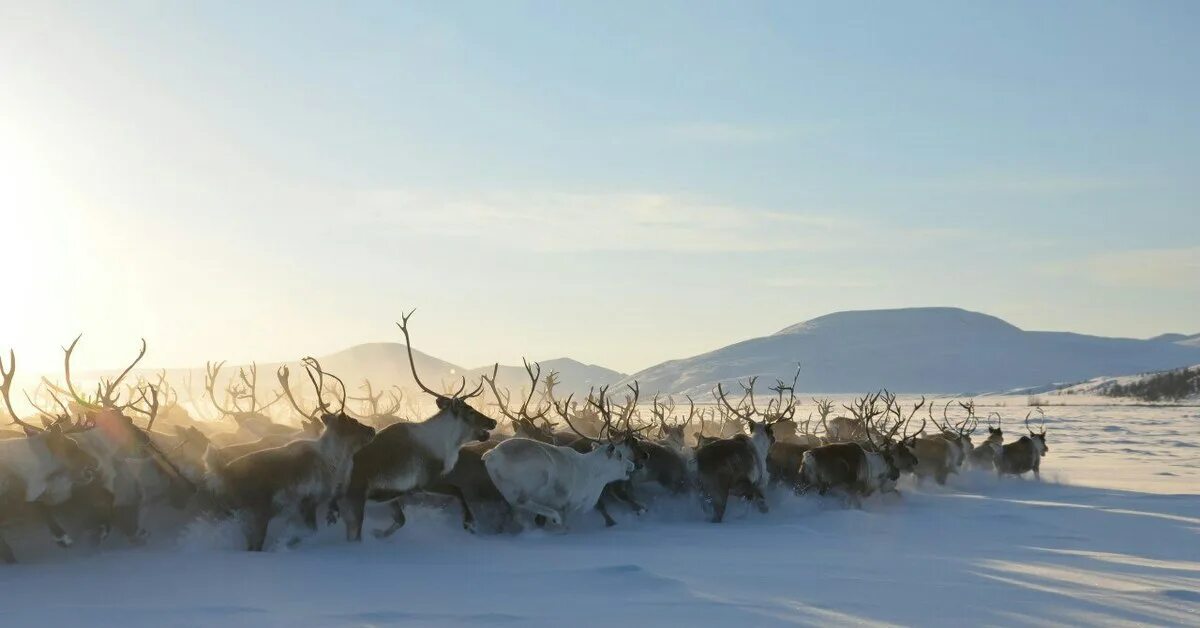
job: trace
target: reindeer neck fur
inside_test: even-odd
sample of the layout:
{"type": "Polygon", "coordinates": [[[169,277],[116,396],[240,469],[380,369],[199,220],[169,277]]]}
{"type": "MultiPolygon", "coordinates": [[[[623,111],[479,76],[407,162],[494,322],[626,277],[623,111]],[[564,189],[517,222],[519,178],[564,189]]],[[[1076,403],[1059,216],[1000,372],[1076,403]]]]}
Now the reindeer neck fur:
{"type": "Polygon", "coordinates": [[[442,410],[423,422],[410,425],[409,429],[413,440],[424,448],[435,457],[443,462],[443,473],[449,473],[457,462],[458,452],[462,445],[471,440],[471,428],[467,423],[449,410],[442,410]]]}
{"type": "Polygon", "coordinates": [[[758,425],[752,430],[749,439],[753,448],[758,469],[759,483],[766,483],[768,476],[766,469],[766,462],[771,443],[770,438],[767,434],[765,426],[758,425]]]}
{"type": "Polygon", "coordinates": [[[1033,436],[1028,437],[1032,444],[1032,449],[1035,462],[1040,461],[1040,459],[1045,453],[1045,444],[1043,440],[1033,436]]]}
{"type": "Polygon", "coordinates": [[[627,478],[626,468],[626,461],[630,452],[624,451],[621,458],[609,458],[606,446],[601,445],[587,453],[580,454],[569,449],[581,458],[583,463],[579,470],[582,474],[581,493],[581,499],[580,503],[587,507],[595,504],[604,488],[610,483],[627,478]]]}
{"type": "Polygon", "coordinates": [[[351,449],[351,445],[344,439],[339,437],[330,430],[326,430],[311,443],[318,455],[331,471],[345,467],[354,453],[351,449]]]}
{"type": "Polygon", "coordinates": [[[879,481],[881,483],[886,482],[891,472],[891,465],[882,453],[864,450],[864,463],[866,467],[866,477],[879,481]]]}

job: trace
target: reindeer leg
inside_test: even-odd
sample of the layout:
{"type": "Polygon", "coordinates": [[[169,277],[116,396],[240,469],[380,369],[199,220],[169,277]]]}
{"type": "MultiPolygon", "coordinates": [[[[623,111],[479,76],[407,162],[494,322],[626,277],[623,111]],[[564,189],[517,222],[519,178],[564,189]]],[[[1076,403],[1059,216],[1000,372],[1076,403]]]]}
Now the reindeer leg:
{"type": "Polygon", "coordinates": [[[555,510],[549,507],[527,499],[520,502],[517,506],[535,515],[539,515],[545,518],[547,523],[557,526],[561,526],[564,523],[562,514],[555,510]]]}
{"type": "Polygon", "coordinates": [[[13,564],[17,562],[12,548],[1,534],[0,536],[0,562],[7,564],[13,564]]]}
{"type": "Polygon", "coordinates": [[[301,519],[305,527],[314,532],[318,530],[317,517],[317,501],[312,498],[304,498],[299,503],[298,508],[301,519]]]}
{"type": "Polygon", "coordinates": [[[116,525],[132,544],[138,545],[143,544],[148,536],[148,532],[140,527],[140,505],[136,503],[117,506],[113,507],[113,517],[116,525]]]}
{"type": "Polygon", "coordinates": [[[372,532],[375,537],[380,539],[389,537],[405,525],[406,521],[406,517],[403,510],[403,504],[401,498],[396,498],[389,502],[389,506],[393,517],[393,522],[389,527],[381,529],[377,529],[372,532]]]}
{"type": "Polygon", "coordinates": [[[611,496],[617,500],[625,503],[631,507],[638,516],[642,515],[647,511],[646,507],[635,499],[632,494],[632,482],[626,481],[621,481],[607,485],[606,490],[611,488],[611,496]]]}
{"type": "Polygon", "coordinates": [[[751,485],[750,489],[752,498],[756,505],[760,513],[765,514],[769,512],[769,508],[764,494],[760,487],[756,485],[751,485]]]}
{"type": "Polygon", "coordinates": [[[612,527],[616,525],[616,521],[610,515],[605,504],[606,498],[603,493],[600,498],[596,503],[595,508],[604,518],[606,527],[612,527]]]}
{"type": "Polygon", "coordinates": [[[327,525],[332,526],[336,524],[340,517],[340,503],[339,498],[335,497],[329,500],[327,507],[326,518],[327,525]]]}
{"type": "Polygon", "coordinates": [[[50,531],[56,543],[61,547],[66,548],[73,545],[73,540],[57,521],[50,507],[44,503],[40,502],[32,502],[35,511],[42,519],[50,531]]]}
{"type": "Polygon", "coordinates": [[[712,497],[713,511],[712,523],[721,523],[725,514],[730,491],[730,487],[722,481],[712,497]]]}
{"type": "Polygon", "coordinates": [[[446,483],[440,487],[448,493],[458,499],[463,513],[462,524],[464,530],[475,534],[476,526],[475,518],[464,493],[458,485],[446,483]]]}
{"type": "Polygon", "coordinates": [[[360,542],[361,540],[367,493],[367,484],[364,478],[353,477],[346,494],[343,499],[347,506],[345,516],[345,527],[347,540],[351,542],[360,542]]]}
{"type": "Polygon", "coordinates": [[[256,506],[245,513],[246,518],[245,531],[248,551],[257,552],[263,551],[271,517],[270,506],[256,506]]]}

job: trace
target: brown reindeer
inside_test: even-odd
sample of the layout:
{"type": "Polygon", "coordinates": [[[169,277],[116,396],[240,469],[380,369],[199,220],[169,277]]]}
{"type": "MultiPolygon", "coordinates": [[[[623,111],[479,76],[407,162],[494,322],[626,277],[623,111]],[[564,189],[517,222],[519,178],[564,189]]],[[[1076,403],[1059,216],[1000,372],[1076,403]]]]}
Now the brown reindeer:
{"type": "Polygon", "coordinates": [[[455,393],[448,395],[437,393],[423,384],[416,371],[407,323],[413,312],[409,312],[398,325],[405,337],[406,348],[414,380],[423,391],[435,398],[437,411],[433,416],[420,423],[398,423],[381,430],[374,440],[355,454],[348,488],[343,505],[347,511],[345,523],[348,541],[360,541],[365,507],[367,499],[390,499],[393,521],[391,527],[375,532],[380,537],[389,536],[405,524],[403,505],[397,497],[410,492],[423,489],[439,480],[455,467],[461,446],[471,441],[486,441],[497,422],[471,407],[467,402],[483,392],[483,381],[471,393],[464,394],[466,379],[455,393]]]}
{"type": "Polygon", "coordinates": [[[229,380],[225,393],[229,406],[219,402],[215,387],[224,363],[223,362],[206,363],[205,391],[212,405],[219,413],[221,417],[231,419],[236,425],[235,432],[213,435],[212,440],[220,446],[246,442],[269,436],[295,436],[296,430],[289,426],[277,424],[266,413],[268,409],[282,399],[284,395],[280,393],[271,401],[264,403],[259,398],[257,386],[257,366],[253,362],[247,367],[239,367],[237,374],[229,380]]]}
{"type": "Polygon", "coordinates": [[[208,488],[231,508],[243,512],[247,549],[253,551],[263,551],[270,520],[282,513],[297,515],[309,530],[316,530],[318,506],[335,500],[349,470],[351,457],[375,436],[375,429],[361,423],[345,414],[344,386],[339,406],[335,411],[321,399],[322,390],[313,373],[321,369],[314,359],[305,359],[305,365],[317,391],[323,431],[315,440],[296,440],[282,446],[256,451],[229,461],[212,448],[205,458],[209,471],[208,488]]]}
{"type": "Polygon", "coordinates": [[[1001,446],[1001,456],[996,460],[997,475],[1021,475],[1026,472],[1032,471],[1036,479],[1040,479],[1040,466],[1041,458],[1050,450],[1046,442],[1046,430],[1043,416],[1039,431],[1035,431],[1029,424],[1029,415],[1026,416],[1025,425],[1029,432],[1029,436],[1022,436],[1018,441],[1001,446]]]}
{"type": "Polygon", "coordinates": [[[732,494],[753,501],[763,514],[769,511],[764,492],[768,481],[766,460],[769,449],[774,440],[771,423],[764,418],[756,421],[757,409],[753,402],[755,378],[751,378],[748,384],[743,384],[745,395],[737,407],[730,404],[721,385],[717,385],[714,395],[729,414],[745,422],[749,428],[750,435],[741,434],[707,443],[696,450],[696,466],[700,490],[704,499],[712,508],[712,522],[719,523],[723,520],[729,498],[732,494]]]}
{"type": "Polygon", "coordinates": [[[970,454],[968,461],[972,469],[994,470],[1004,444],[1002,426],[1002,418],[998,412],[990,412],[987,418],[988,422],[987,428],[988,436],[979,446],[974,448],[970,454]],[[996,417],[996,422],[993,427],[992,416],[996,417]]]}
{"type": "Polygon", "coordinates": [[[800,483],[804,490],[815,488],[823,495],[832,490],[838,490],[846,494],[854,506],[861,506],[861,499],[876,492],[892,492],[902,470],[914,468],[918,460],[912,453],[908,444],[913,437],[904,433],[898,441],[892,440],[899,429],[907,429],[907,421],[898,421],[885,433],[881,433],[878,417],[898,414],[888,409],[895,406],[894,397],[884,390],[855,400],[852,405],[846,406],[862,429],[865,442],[835,443],[814,448],[803,454],[800,470],[800,483]],[[877,404],[882,397],[888,402],[889,408],[879,408],[877,404]]]}

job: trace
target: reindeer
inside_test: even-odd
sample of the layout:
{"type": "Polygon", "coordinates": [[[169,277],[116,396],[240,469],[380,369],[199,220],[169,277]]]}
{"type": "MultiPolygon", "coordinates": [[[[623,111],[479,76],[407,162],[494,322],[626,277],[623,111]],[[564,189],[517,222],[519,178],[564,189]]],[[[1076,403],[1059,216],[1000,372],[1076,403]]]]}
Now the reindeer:
{"type": "Polygon", "coordinates": [[[1015,442],[1003,445],[999,456],[996,460],[996,471],[999,476],[1008,475],[1019,475],[1032,470],[1036,479],[1040,479],[1040,465],[1041,459],[1049,449],[1046,443],[1046,431],[1043,414],[1039,432],[1034,430],[1029,424],[1029,414],[1025,420],[1026,429],[1030,432],[1028,436],[1023,436],[1015,442]]]}
{"type": "MultiPolygon", "coordinates": [[[[10,505],[20,505],[30,508],[46,525],[57,544],[62,547],[70,547],[74,541],[58,522],[53,510],[66,502],[76,493],[90,490],[97,477],[97,461],[69,437],[61,422],[53,422],[44,429],[40,429],[20,420],[10,400],[12,382],[16,371],[15,353],[10,348],[9,365],[6,370],[0,358],[0,392],[10,419],[24,431],[25,437],[0,441],[0,504],[7,506],[0,510],[0,519],[5,518],[10,505]]],[[[0,535],[0,561],[13,564],[17,560],[11,547],[0,535]]]]}
{"type": "Polygon", "coordinates": [[[147,344],[143,338],[138,355],[117,377],[99,382],[94,397],[86,397],[80,394],[72,382],[70,360],[81,339],[82,333],[64,350],[64,369],[66,392],[83,416],[87,425],[96,428],[73,432],[70,437],[98,461],[99,480],[105,490],[112,495],[111,510],[98,513],[102,535],[113,523],[134,543],[142,543],[148,534],[141,526],[142,504],[158,497],[161,491],[170,491],[172,503],[180,503],[183,499],[177,496],[193,491],[194,487],[144,429],[138,427],[127,412],[136,412],[148,416],[148,428],[152,426],[159,404],[157,390],[151,385],[141,389],[141,397],[121,404],[119,386],[146,354],[147,344]],[[137,406],[144,401],[153,405],[149,411],[137,406]]]}
{"type": "Polygon", "coordinates": [[[999,413],[991,412],[988,416],[988,436],[986,440],[971,451],[968,460],[971,467],[975,469],[994,470],[1001,453],[1003,444],[1002,418],[999,413]],[[992,419],[993,415],[998,420],[993,428],[992,419]]]}
{"type": "Polygon", "coordinates": [[[637,466],[635,453],[628,438],[619,437],[612,424],[611,406],[606,403],[606,389],[602,389],[598,399],[589,401],[603,417],[603,440],[586,435],[575,427],[570,416],[570,396],[565,402],[553,404],[557,412],[580,437],[575,446],[561,446],[519,437],[503,441],[483,455],[483,462],[494,484],[513,510],[521,527],[543,521],[555,527],[564,527],[568,516],[585,509],[599,508],[610,526],[611,517],[599,506],[602,493],[610,483],[627,480],[637,466]]]}
{"type": "MultiPolygon", "coordinates": [[[[463,515],[462,525],[465,530],[473,533],[476,529],[475,511],[482,505],[497,507],[504,511],[504,520],[511,518],[511,510],[489,475],[482,459],[483,454],[496,446],[500,441],[489,440],[484,442],[467,444],[460,448],[453,468],[443,476],[424,487],[426,492],[449,495],[459,501],[463,515]]],[[[531,383],[528,394],[515,414],[509,407],[511,395],[501,394],[495,384],[499,364],[495,365],[491,376],[483,376],[483,381],[492,391],[501,414],[512,422],[519,430],[531,428],[548,440],[553,436],[536,425],[536,421],[544,417],[549,408],[531,413],[529,407],[541,376],[541,365],[523,360],[524,366],[531,383]]]]}
{"type": "Polygon", "coordinates": [[[939,424],[930,415],[930,419],[941,431],[936,436],[943,438],[951,444],[954,457],[952,467],[956,471],[964,464],[974,447],[970,436],[977,429],[978,421],[975,415],[975,408],[974,401],[958,402],[959,407],[966,411],[967,415],[961,422],[952,423],[948,416],[948,408],[952,402],[948,401],[943,408],[943,423],[939,424]]]}
{"type": "Polygon", "coordinates": [[[753,417],[758,413],[753,401],[756,378],[750,378],[749,383],[742,385],[746,393],[737,408],[730,404],[719,382],[714,394],[728,414],[746,422],[749,428],[750,435],[741,434],[707,443],[696,450],[696,466],[699,485],[703,498],[712,505],[712,522],[719,523],[723,520],[730,494],[737,495],[755,502],[760,512],[765,513],[769,510],[764,493],[768,480],[766,461],[769,449],[774,440],[771,422],[767,420],[756,421],[753,417]]]}
{"type": "Polygon", "coordinates": [[[205,391],[212,405],[218,412],[221,418],[228,418],[234,421],[237,429],[233,432],[213,435],[212,440],[219,445],[228,445],[266,437],[293,437],[297,434],[295,428],[275,423],[265,412],[285,396],[281,391],[271,402],[263,403],[259,400],[257,392],[257,366],[254,362],[247,367],[239,367],[237,374],[230,381],[226,389],[226,397],[231,405],[221,405],[214,389],[225,362],[206,363],[205,391]],[[248,406],[242,407],[244,401],[248,406]]]}
{"type": "Polygon", "coordinates": [[[455,467],[461,446],[471,441],[487,441],[498,422],[471,407],[467,402],[483,392],[483,381],[471,393],[463,394],[467,383],[465,377],[457,391],[450,395],[439,394],[423,384],[416,371],[408,328],[409,312],[398,325],[404,335],[407,353],[414,380],[423,391],[435,398],[438,412],[420,423],[397,423],[381,430],[374,440],[355,454],[347,493],[343,501],[348,510],[345,523],[348,541],[360,542],[366,499],[390,499],[393,521],[389,528],[376,531],[376,537],[388,537],[405,524],[403,505],[396,497],[424,488],[438,481],[455,467]]]}
{"type": "MultiPolygon", "coordinates": [[[[642,432],[654,428],[654,422],[635,429],[632,424],[640,394],[639,385],[635,382],[628,386],[630,392],[624,405],[614,411],[615,405],[607,397],[607,387],[601,388],[598,395],[589,394],[587,404],[595,409],[603,419],[602,432],[613,442],[618,442],[629,448],[634,459],[635,471],[629,479],[610,482],[604,489],[596,506],[609,528],[617,523],[607,510],[610,504],[625,503],[639,516],[647,509],[635,496],[635,487],[657,486],[673,494],[684,492],[688,487],[688,473],[687,462],[682,455],[667,447],[644,438],[642,432]]],[[[587,453],[598,445],[599,441],[578,433],[580,437],[569,446],[581,453],[587,453]]],[[[569,417],[563,415],[564,420],[571,424],[569,417]]],[[[555,407],[561,413],[565,410],[555,407]]]]}
{"type": "MultiPolygon", "coordinates": [[[[349,470],[351,457],[376,436],[375,429],[346,415],[344,386],[337,410],[331,409],[321,396],[323,391],[313,372],[326,376],[315,359],[305,358],[305,366],[317,392],[322,434],[315,439],[295,440],[283,446],[260,450],[228,461],[211,447],[204,458],[209,472],[207,488],[234,509],[243,512],[247,551],[263,551],[270,521],[284,511],[297,515],[310,530],[316,530],[318,505],[335,500],[349,470]]],[[[286,366],[280,366],[280,379],[286,382],[286,366]]]]}
{"type": "Polygon", "coordinates": [[[814,448],[803,454],[799,473],[802,490],[814,488],[822,495],[833,489],[843,491],[856,507],[861,506],[861,499],[877,492],[892,492],[902,470],[914,468],[917,462],[907,443],[913,438],[905,434],[898,443],[891,439],[906,422],[897,421],[887,434],[880,434],[874,420],[889,411],[876,406],[881,396],[894,404],[894,397],[883,391],[854,400],[853,406],[843,406],[851,412],[854,421],[861,427],[866,442],[835,443],[814,448]]]}
{"type": "MultiPolygon", "coordinates": [[[[850,406],[843,404],[843,408],[851,411],[852,417],[839,416],[825,422],[824,415],[821,420],[825,423],[826,440],[833,443],[854,442],[860,443],[869,442],[870,438],[879,439],[880,435],[877,430],[873,434],[868,433],[875,429],[870,422],[875,416],[865,418],[854,413],[850,406]]],[[[859,412],[868,407],[873,407],[878,401],[883,391],[855,400],[859,412]]]]}
{"type": "Polygon", "coordinates": [[[369,379],[365,379],[360,387],[364,392],[364,397],[349,397],[349,399],[362,403],[365,411],[361,417],[362,421],[379,429],[389,426],[402,420],[398,414],[403,403],[403,392],[396,385],[391,390],[375,392],[369,379]],[[389,398],[389,404],[381,407],[381,402],[386,392],[389,398]]]}
{"type": "Polygon", "coordinates": [[[716,407],[698,412],[699,422],[699,430],[693,433],[693,438],[696,443],[692,453],[697,449],[707,444],[720,440],[721,436],[711,436],[706,434],[707,423],[706,418],[711,418],[715,424],[719,411],[716,407]]]}

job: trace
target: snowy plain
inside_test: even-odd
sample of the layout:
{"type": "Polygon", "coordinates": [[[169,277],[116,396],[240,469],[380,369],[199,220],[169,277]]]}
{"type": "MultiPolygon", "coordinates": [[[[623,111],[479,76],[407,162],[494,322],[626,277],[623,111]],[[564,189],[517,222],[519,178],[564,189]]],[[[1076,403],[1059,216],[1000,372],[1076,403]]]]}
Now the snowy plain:
{"type": "MultiPolygon", "coordinates": [[[[202,523],[156,531],[152,542],[142,548],[45,549],[25,564],[0,568],[0,625],[204,626],[571,625],[591,626],[704,625],[768,626],[801,625],[1200,625],[1200,407],[1121,405],[1046,406],[1050,448],[1040,482],[971,472],[952,478],[948,486],[902,484],[902,497],[871,498],[862,510],[846,509],[839,500],[774,492],[766,516],[746,506],[734,507],[723,525],[706,523],[693,499],[658,499],[644,516],[618,513],[619,525],[606,530],[595,515],[574,522],[570,533],[468,534],[459,527],[457,507],[410,506],[408,525],[390,539],[345,544],[340,526],[325,529],[296,548],[252,554],[241,551],[234,525],[202,523]]],[[[979,398],[981,412],[1000,410],[1010,439],[1018,435],[1026,397],[979,398]]]]}

